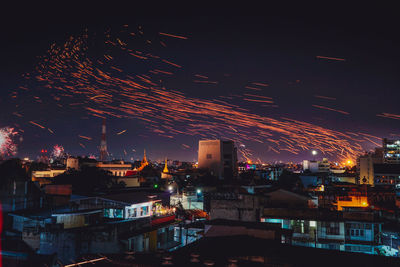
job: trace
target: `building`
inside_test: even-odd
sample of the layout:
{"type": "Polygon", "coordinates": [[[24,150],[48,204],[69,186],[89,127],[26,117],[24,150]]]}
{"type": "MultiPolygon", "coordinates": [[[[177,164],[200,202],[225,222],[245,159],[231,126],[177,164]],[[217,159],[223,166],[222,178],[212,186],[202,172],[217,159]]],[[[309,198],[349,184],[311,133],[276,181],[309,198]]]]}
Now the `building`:
{"type": "Polygon", "coordinates": [[[400,186],[400,164],[375,164],[373,165],[374,173],[374,185],[377,186],[387,186],[396,187],[400,186]]]}
{"type": "Polygon", "coordinates": [[[53,255],[57,252],[57,257],[63,264],[70,263],[83,254],[92,253],[121,253],[125,251],[155,251],[159,249],[168,249],[178,244],[174,241],[175,223],[174,209],[167,208],[163,203],[169,203],[169,199],[163,199],[167,197],[163,192],[136,190],[124,190],[124,192],[104,194],[100,197],[92,196],[74,196],[69,205],[47,209],[32,209],[9,212],[11,223],[10,232],[16,235],[38,254],[43,255],[53,255]]]}
{"type": "Polygon", "coordinates": [[[400,140],[390,140],[386,138],[384,138],[383,141],[383,157],[384,163],[393,164],[400,164],[400,140]]]}
{"type": "Polygon", "coordinates": [[[385,137],[382,141],[382,148],[376,148],[374,152],[370,152],[365,154],[361,156],[357,159],[357,171],[359,179],[358,180],[359,184],[368,184],[373,186],[378,185],[378,186],[385,185],[395,186],[400,184],[400,140],[390,140],[385,137]]]}
{"type": "Polygon", "coordinates": [[[351,252],[356,252],[368,254],[377,254],[377,249],[380,244],[380,239],[377,233],[381,231],[382,223],[366,220],[348,220],[340,218],[333,220],[319,220],[317,217],[313,219],[274,218],[262,218],[260,221],[270,223],[277,223],[281,224],[282,229],[287,229],[293,231],[291,238],[293,245],[327,249],[351,252]]]}
{"type": "MultiPolygon", "coordinates": [[[[16,211],[25,209],[42,207],[43,203],[43,194],[35,183],[32,182],[20,160],[14,159],[3,161],[0,165],[0,206],[1,210],[0,212],[5,214],[10,211],[16,211]]],[[[5,224],[6,220],[0,222],[5,224]]]]}
{"type": "Polygon", "coordinates": [[[204,169],[210,171],[212,175],[216,176],[220,179],[228,179],[232,178],[236,176],[237,168],[237,151],[233,141],[211,140],[199,140],[198,165],[199,169],[204,169]]]}
{"type": "Polygon", "coordinates": [[[79,159],[71,157],[68,157],[66,161],[66,168],[68,169],[72,169],[79,170],[79,159]]]}
{"type": "MultiPolygon", "coordinates": [[[[400,259],[395,257],[387,257],[325,249],[316,249],[308,247],[288,246],[285,242],[249,235],[234,235],[228,236],[205,237],[196,242],[169,253],[145,254],[136,253],[135,255],[124,254],[112,255],[95,255],[82,259],[83,263],[78,261],[75,266],[91,266],[95,267],[102,266],[146,266],[150,267],[157,266],[229,266],[235,267],[262,266],[307,266],[311,267],[330,266],[353,266],[356,264],[363,267],[382,266],[398,266],[400,263],[400,259]]],[[[253,228],[259,227],[257,226],[250,226],[253,228]]],[[[252,230],[250,227],[246,229],[252,230]]]]}
{"type": "Polygon", "coordinates": [[[368,202],[368,198],[366,195],[358,194],[356,195],[338,196],[336,197],[336,201],[337,211],[341,211],[345,208],[354,208],[358,207],[361,208],[365,208],[369,206],[368,202]]]}
{"type": "Polygon", "coordinates": [[[376,147],[375,152],[370,152],[365,154],[361,156],[357,159],[357,171],[359,179],[359,184],[368,184],[373,186],[374,184],[374,164],[384,163],[383,162],[383,151],[381,148],[377,148],[376,147]]]}
{"type": "Polygon", "coordinates": [[[259,221],[255,222],[247,222],[231,220],[219,219],[213,219],[205,222],[204,237],[238,236],[250,236],[264,239],[273,240],[284,243],[290,240],[291,234],[292,236],[292,231],[282,228],[280,224],[274,223],[268,223],[259,221]]]}
{"type": "Polygon", "coordinates": [[[172,177],[172,176],[169,172],[168,168],[167,159],[165,159],[164,169],[163,170],[161,174],[161,178],[164,179],[171,179],[172,177]]]}
{"type": "Polygon", "coordinates": [[[52,182],[53,178],[57,176],[66,172],[66,169],[51,169],[47,170],[37,171],[32,171],[32,181],[35,182],[39,182],[40,185],[53,183],[52,182]]]}
{"type": "Polygon", "coordinates": [[[237,193],[230,191],[224,192],[212,192],[205,194],[204,205],[204,210],[209,211],[209,215],[210,219],[223,219],[243,221],[253,221],[251,222],[259,221],[264,206],[267,201],[267,197],[256,195],[244,193],[237,193]]]}
{"type": "Polygon", "coordinates": [[[113,162],[107,163],[99,162],[97,163],[97,167],[110,172],[115,176],[124,176],[126,175],[128,171],[132,170],[132,165],[130,164],[124,163],[124,161],[121,161],[117,162],[113,162]]]}
{"type": "MultiPolygon", "coordinates": [[[[118,193],[105,195],[100,197],[95,196],[91,197],[83,197],[70,200],[77,206],[84,209],[103,209],[105,218],[122,219],[135,219],[154,216],[164,215],[172,211],[164,206],[160,198],[158,193],[148,193],[150,192],[135,190],[137,191],[129,191],[118,193]]],[[[169,199],[165,201],[168,206],[169,203],[169,199]]]]}
{"type": "Polygon", "coordinates": [[[267,198],[266,202],[266,206],[271,207],[275,207],[296,208],[315,208],[315,204],[312,199],[308,194],[301,194],[286,190],[279,188],[271,188],[266,190],[264,194],[267,198]]]}
{"type": "Polygon", "coordinates": [[[170,197],[170,205],[173,206],[177,206],[182,205],[183,209],[188,210],[194,209],[195,210],[203,210],[203,195],[201,192],[192,190],[185,190],[180,194],[172,194],[170,197]]]}
{"type": "Polygon", "coordinates": [[[304,160],[303,163],[303,170],[305,171],[307,170],[313,173],[328,172],[330,171],[330,163],[327,158],[323,158],[323,160],[322,161],[308,160],[304,160]]]}

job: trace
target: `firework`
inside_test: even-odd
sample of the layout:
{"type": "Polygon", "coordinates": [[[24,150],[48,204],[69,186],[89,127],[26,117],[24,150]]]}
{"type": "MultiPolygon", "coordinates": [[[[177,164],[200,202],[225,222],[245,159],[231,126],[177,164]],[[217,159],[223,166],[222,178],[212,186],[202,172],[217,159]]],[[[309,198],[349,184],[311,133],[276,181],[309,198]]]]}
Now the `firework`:
{"type": "Polygon", "coordinates": [[[17,132],[13,128],[7,127],[3,127],[5,128],[0,128],[0,156],[10,156],[15,155],[17,151],[17,147],[13,140],[13,137],[17,135],[17,132]]]}
{"type": "MultiPolygon", "coordinates": [[[[164,59],[147,51],[139,51],[133,48],[127,40],[138,35],[130,35],[126,38],[120,37],[112,39],[108,36],[104,43],[108,46],[107,53],[97,58],[88,55],[88,38],[86,34],[78,38],[72,37],[64,44],[59,46],[52,45],[48,53],[36,69],[34,77],[39,87],[49,91],[49,96],[62,107],[81,108],[91,115],[97,117],[133,118],[142,122],[149,131],[162,137],[173,138],[182,134],[206,138],[232,139],[238,143],[253,142],[266,145],[264,150],[278,152],[285,151],[295,154],[312,148],[320,150],[324,154],[341,158],[354,158],[364,150],[361,144],[370,140],[361,137],[333,130],[309,123],[286,118],[276,118],[254,113],[229,101],[234,98],[240,99],[249,105],[275,104],[272,98],[253,93],[225,96],[228,102],[217,99],[203,99],[186,96],[183,92],[163,87],[162,78],[173,76],[178,71],[183,71],[183,66],[173,63],[173,59],[164,59]],[[118,64],[118,56],[124,53],[124,60],[129,57],[133,64],[143,64],[148,68],[140,73],[133,73],[118,64]]],[[[249,90],[262,91],[270,85],[264,82],[253,82],[244,87],[249,90]]],[[[218,85],[218,81],[209,81],[207,76],[192,74],[199,79],[193,80],[197,83],[218,85]]],[[[325,109],[348,115],[348,112],[314,104],[315,108],[325,109]]],[[[246,149],[240,151],[244,158],[249,158],[252,154],[246,149]]],[[[185,39],[185,37],[159,33],[163,36],[185,39]]],[[[29,122],[33,125],[46,128],[33,121],[29,122]]],[[[90,140],[90,137],[79,135],[80,138],[90,140]]]]}
{"type": "Polygon", "coordinates": [[[51,154],[53,158],[60,158],[64,156],[65,154],[63,146],[59,145],[55,145],[53,148],[53,150],[51,154]]]}

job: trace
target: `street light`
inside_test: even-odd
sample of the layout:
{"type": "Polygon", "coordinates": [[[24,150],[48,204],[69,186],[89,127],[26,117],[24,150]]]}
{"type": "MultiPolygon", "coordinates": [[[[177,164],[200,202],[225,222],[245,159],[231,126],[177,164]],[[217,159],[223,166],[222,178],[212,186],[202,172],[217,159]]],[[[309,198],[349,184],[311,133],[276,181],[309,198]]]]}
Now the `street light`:
{"type": "Polygon", "coordinates": [[[197,194],[201,194],[201,189],[197,189],[197,194]]]}
{"type": "Polygon", "coordinates": [[[315,156],[318,154],[316,150],[312,150],[311,153],[313,156],[313,161],[315,161],[315,156]]]}

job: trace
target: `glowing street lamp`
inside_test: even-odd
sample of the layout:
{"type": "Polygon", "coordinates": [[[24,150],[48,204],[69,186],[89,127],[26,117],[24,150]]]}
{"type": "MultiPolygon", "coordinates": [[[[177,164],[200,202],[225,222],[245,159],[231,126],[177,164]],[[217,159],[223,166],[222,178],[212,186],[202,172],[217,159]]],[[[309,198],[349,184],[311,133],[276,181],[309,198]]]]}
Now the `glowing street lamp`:
{"type": "Polygon", "coordinates": [[[315,156],[318,154],[316,150],[312,150],[311,153],[313,155],[313,159],[315,162],[315,156]]]}

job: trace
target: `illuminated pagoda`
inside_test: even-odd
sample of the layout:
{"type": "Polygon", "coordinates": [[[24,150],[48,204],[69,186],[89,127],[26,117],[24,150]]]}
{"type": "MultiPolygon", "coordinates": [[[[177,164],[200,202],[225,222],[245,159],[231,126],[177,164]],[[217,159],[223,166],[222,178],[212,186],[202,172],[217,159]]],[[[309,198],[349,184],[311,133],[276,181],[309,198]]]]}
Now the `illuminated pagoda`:
{"type": "Polygon", "coordinates": [[[166,157],[165,162],[164,168],[161,174],[161,178],[164,179],[168,179],[172,178],[172,176],[169,172],[167,164],[167,159],[166,157]]]}
{"type": "Polygon", "coordinates": [[[141,162],[141,164],[139,168],[133,170],[139,171],[143,170],[147,165],[149,165],[148,161],[147,160],[146,154],[146,150],[144,150],[144,154],[143,158],[141,162]]]}

